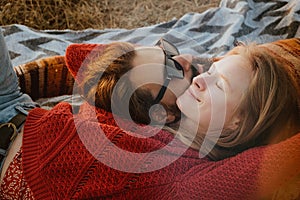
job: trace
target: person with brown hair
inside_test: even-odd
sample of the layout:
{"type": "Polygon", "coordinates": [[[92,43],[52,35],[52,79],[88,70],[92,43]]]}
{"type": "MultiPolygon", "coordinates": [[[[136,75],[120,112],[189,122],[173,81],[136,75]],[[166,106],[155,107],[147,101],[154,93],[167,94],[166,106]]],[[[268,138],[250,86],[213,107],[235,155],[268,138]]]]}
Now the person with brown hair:
{"type": "MultiPolygon", "coordinates": [[[[237,46],[224,56],[217,58],[213,58],[214,62],[208,71],[204,72],[200,65],[191,64],[193,59],[183,61],[182,57],[176,56],[172,61],[172,56],[180,54],[177,48],[168,41],[161,39],[159,45],[162,50],[151,47],[141,47],[137,48],[127,43],[115,43],[102,51],[100,55],[95,55],[82,73],[83,80],[78,84],[82,95],[90,102],[94,102],[95,106],[142,124],[149,124],[164,123],[171,127],[167,129],[181,138],[186,144],[215,160],[219,160],[236,154],[248,148],[279,142],[288,138],[300,131],[299,90],[299,84],[293,76],[299,76],[298,39],[289,40],[291,44],[283,49],[283,55],[278,55],[272,50],[273,44],[258,45],[254,44],[237,46]],[[193,78],[193,82],[183,95],[183,88],[178,77],[183,76],[184,69],[195,69],[196,66],[201,74],[193,78]],[[169,75],[169,66],[175,73],[175,78],[169,75]],[[171,79],[169,86],[162,81],[171,79]],[[175,87],[180,88],[180,92],[176,92],[175,87]],[[165,67],[164,71],[159,77],[159,73],[165,67]],[[167,87],[166,92],[160,92],[167,87]],[[166,55],[163,60],[162,55],[166,55]],[[176,85],[172,85],[172,80],[176,85]],[[160,67],[157,63],[161,63],[160,67]]],[[[100,53],[95,49],[95,54],[100,53]]],[[[69,67],[73,67],[70,62],[69,67]]],[[[71,44],[70,49],[74,48],[71,44]]]]}
{"type": "MultiPolygon", "coordinates": [[[[173,54],[174,46],[167,43],[160,47],[138,47],[122,43],[100,46],[101,51],[97,51],[77,66],[70,64],[70,60],[85,59],[88,53],[70,55],[66,55],[70,70],[78,83],[79,92],[87,100],[82,105],[78,113],[74,114],[70,104],[62,102],[49,111],[39,108],[29,111],[23,130],[12,140],[5,159],[0,160],[4,163],[1,173],[0,195],[2,199],[18,198],[29,199],[78,199],[99,198],[132,199],[192,199],[197,198],[252,199],[261,193],[267,197],[279,188],[266,180],[274,180],[270,176],[262,182],[255,176],[260,174],[259,168],[263,155],[253,156],[259,149],[240,154],[230,159],[214,162],[210,158],[215,160],[234,155],[248,148],[265,144],[276,143],[298,133],[299,129],[299,38],[262,45],[235,48],[214,64],[209,71],[194,78],[190,87],[189,82],[192,76],[191,65],[191,57],[173,54]],[[139,125],[131,122],[128,117],[140,114],[132,110],[149,99],[139,99],[140,94],[144,95],[143,89],[150,99],[148,124],[159,124],[172,123],[174,135],[151,126],[139,125]],[[202,154],[207,155],[206,143],[216,143],[211,152],[215,149],[220,150],[221,155],[213,153],[199,160],[199,149],[202,154]],[[166,111],[167,106],[177,104],[183,114],[179,122],[172,112],[166,111]],[[127,62],[129,69],[115,71],[110,68],[127,62]],[[133,87],[127,94],[136,94],[125,96],[124,87],[133,87]],[[280,84],[272,79],[280,76],[280,84]],[[106,91],[102,84],[110,86],[106,91]],[[279,98],[286,94],[287,99],[279,98]],[[234,163],[239,163],[239,167],[235,167],[234,163]],[[175,84],[172,81],[183,81],[175,84]],[[288,87],[280,86],[287,83],[288,87]],[[268,49],[263,52],[258,49],[268,49]],[[158,106],[161,101],[163,106],[158,106]]],[[[297,166],[299,156],[297,153],[283,170],[279,167],[272,169],[272,174],[289,169],[285,177],[289,179],[299,172],[297,166]]],[[[285,142],[268,148],[270,156],[279,155],[278,149],[284,145],[283,152],[291,152],[285,142]]],[[[17,133],[15,129],[9,130],[0,134],[11,136],[17,133]]],[[[8,58],[0,67],[4,70],[10,67],[8,58]]],[[[296,153],[293,143],[288,140],[287,144],[291,145],[296,153]]]]}
{"type": "MultiPolygon", "coordinates": [[[[90,61],[84,63],[85,67],[77,66],[82,63],[76,63],[76,56],[71,58],[66,60],[68,67],[72,70],[74,68],[80,68],[80,72],[77,72],[82,78],[78,86],[80,94],[89,102],[97,107],[102,108],[110,112],[114,109],[114,113],[123,117],[130,118],[137,123],[148,124],[162,124],[166,122],[168,124],[176,122],[180,117],[180,112],[176,105],[176,100],[191,83],[192,78],[198,74],[202,67],[196,66],[192,66],[193,56],[186,54],[180,54],[177,48],[166,40],[162,39],[153,47],[136,46],[130,43],[122,42],[117,42],[104,46],[94,48],[85,59],[90,61]],[[157,114],[166,111],[166,116],[157,114]],[[162,106],[151,107],[156,104],[160,104],[162,106]],[[128,107],[124,104],[128,102],[128,107]],[[118,81],[122,78],[122,81],[118,81]]],[[[77,43],[68,47],[67,54],[77,47],[77,43]]]]}

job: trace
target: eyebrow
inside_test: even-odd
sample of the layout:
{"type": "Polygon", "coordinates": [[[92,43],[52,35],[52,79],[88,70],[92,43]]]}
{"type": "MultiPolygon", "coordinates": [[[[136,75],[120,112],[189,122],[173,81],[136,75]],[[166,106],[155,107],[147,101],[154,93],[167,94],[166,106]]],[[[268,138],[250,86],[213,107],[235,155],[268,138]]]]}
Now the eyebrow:
{"type": "Polygon", "coordinates": [[[224,80],[225,80],[225,81],[228,85],[231,90],[231,85],[229,81],[224,75],[219,73],[221,78],[224,80]]]}
{"type": "Polygon", "coordinates": [[[213,67],[223,80],[226,82],[230,89],[232,88],[230,82],[226,76],[223,75],[225,74],[221,74],[217,69],[215,63],[213,63],[211,67],[212,68],[213,67]]]}

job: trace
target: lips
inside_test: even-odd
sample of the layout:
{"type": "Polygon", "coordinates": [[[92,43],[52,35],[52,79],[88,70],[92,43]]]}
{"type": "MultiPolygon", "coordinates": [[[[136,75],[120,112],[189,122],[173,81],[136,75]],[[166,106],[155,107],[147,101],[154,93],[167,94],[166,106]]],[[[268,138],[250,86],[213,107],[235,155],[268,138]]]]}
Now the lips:
{"type": "Polygon", "coordinates": [[[189,87],[188,90],[188,92],[190,95],[191,96],[195,99],[200,103],[203,102],[196,96],[198,95],[195,95],[191,87],[189,87]]]}

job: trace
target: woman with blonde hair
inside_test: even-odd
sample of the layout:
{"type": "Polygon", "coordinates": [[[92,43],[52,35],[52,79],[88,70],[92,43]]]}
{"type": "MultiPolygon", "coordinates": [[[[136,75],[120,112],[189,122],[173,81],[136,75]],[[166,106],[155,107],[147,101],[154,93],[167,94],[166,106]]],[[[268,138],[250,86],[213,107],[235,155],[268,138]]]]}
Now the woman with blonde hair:
{"type": "MultiPolygon", "coordinates": [[[[246,46],[244,45],[236,47],[221,58],[217,58],[209,71],[194,78],[193,82],[189,90],[177,100],[180,109],[189,119],[189,106],[193,103],[192,99],[188,104],[184,97],[189,95],[189,91],[194,92],[194,100],[202,101],[201,96],[212,87],[218,87],[225,92],[226,99],[223,107],[229,116],[228,125],[225,123],[223,129],[219,129],[220,133],[217,138],[211,138],[215,144],[213,148],[210,152],[206,152],[203,147],[204,154],[215,160],[219,160],[236,154],[252,147],[278,143],[300,132],[300,68],[299,39],[289,39],[261,45],[251,44],[246,46]],[[238,91],[232,87],[242,88],[245,83],[247,85],[238,96],[236,101],[231,101],[232,90],[238,91]],[[245,76],[241,77],[242,73],[234,73],[233,66],[237,66],[244,72],[245,76]],[[234,76],[240,76],[238,80],[234,80],[234,76]],[[235,63],[236,60],[240,60],[240,63],[235,63]]],[[[207,128],[202,132],[198,132],[196,137],[193,142],[196,149],[200,149],[207,132],[207,128]]],[[[200,120],[199,127],[203,128],[203,124],[200,120]]],[[[217,98],[212,93],[210,98],[217,98]]],[[[199,115],[206,111],[199,110],[199,115]]],[[[209,118],[212,116],[204,116],[209,118]]]]}
{"type": "MultiPolygon", "coordinates": [[[[165,85],[164,80],[179,81],[184,71],[179,69],[195,69],[195,58],[189,60],[185,58],[185,65],[190,65],[190,68],[180,66],[182,59],[178,59],[179,52],[175,46],[161,38],[159,47],[164,51],[162,53],[157,49],[153,50],[148,47],[139,47],[137,51],[132,44],[124,43],[116,43],[100,51],[94,49],[89,63],[83,68],[88,70],[81,71],[84,77],[80,83],[81,92],[89,102],[94,102],[95,106],[111,112],[114,106],[113,113],[142,124],[157,123],[165,123],[172,128],[166,129],[177,135],[188,145],[215,160],[219,160],[232,156],[249,148],[268,144],[277,143],[290,137],[300,131],[299,90],[299,39],[295,38],[261,45],[255,44],[237,46],[222,57],[214,58],[214,63],[206,73],[200,68],[196,70],[202,73],[194,78],[190,87],[182,94],[184,87],[181,82],[176,83],[177,88],[182,87],[181,93],[175,93],[170,99],[174,85],[165,85]],[[172,56],[179,61],[169,63],[176,73],[174,77],[169,77],[167,63],[172,56]],[[157,72],[163,70],[156,66],[160,62],[165,66],[164,77],[159,77],[157,72]],[[160,78],[161,85],[147,82],[146,73],[154,83],[156,77],[160,78]],[[150,56],[151,50],[155,52],[157,58],[150,56]],[[131,69],[144,68],[138,73],[131,69]],[[159,58],[159,53],[165,56],[164,60],[159,58]],[[166,92],[161,93],[163,87],[167,87],[166,92]],[[120,80],[124,74],[126,79],[120,80]],[[143,77],[142,81],[135,77],[143,77]],[[173,101],[178,97],[177,104],[173,101]],[[158,95],[163,100],[157,100],[158,95]],[[129,101],[128,107],[124,102],[129,101]],[[175,64],[179,65],[176,69],[175,64]]],[[[70,70],[80,67],[73,57],[68,61],[70,70]]],[[[69,49],[77,48],[71,45],[69,49]]]]}
{"type": "MultiPolygon", "coordinates": [[[[279,142],[299,133],[299,38],[262,45],[236,48],[223,58],[213,64],[209,71],[194,78],[192,84],[188,86],[193,74],[191,68],[192,57],[179,55],[174,50],[174,46],[167,43],[159,47],[137,47],[123,43],[100,46],[91,57],[87,56],[96,45],[88,45],[78,51],[69,49],[66,56],[69,69],[78,83],[80,92],[87,101],[82,104],[78,113],[73,113],[71,105],[63,101],[51,110],[36,108],[29,112],[23,129],[14,137],[17,132],[12,126],[2,125],[8,129],[0,134],[8,139],[0,152],[5,152],[1,158],[3,165],[1,173],[0,195],[1,199],[122,199],[193,199],[197,198],[250,199],[272,195],[279,187],[268,181],[261,183],[255,175],[259,175],[261,156],[251,156],[257,149],[217,162],[212,162],[210,158],[217,160],[234,155],[250,147],[279,142]],[[137,125],[128,120],[127,111],[136,122],[140,119],[136,116],[141,114],[150,116],[142,119],[149,124],[153,122],[160,124],[171,123],[178,134],[174,135],[149,126],[137,125]],[[177,104],[183,114],[179,122],[175,112],[168,112],[167,107],[177,104]],[[216,143],[211,152],[202,151],[201,147],[211,133],[208,142],[216,143]],[[208,157],[199,160],[198,148],[204,154],[208,153],[208,157]],[[112,67],[118,65],[122,67],[125,62],[129,65],[125,70],[112,67]],[[222,113],[220,121],[214,121],[216,113],[222,113]],[[190,135],[192,128],[196,130],[195,141],[190,135]],[[121,89],[125,87],[133,88],[128,92],[121,89]],[[214,142],[215,132],[220,134],[214,142]],[[124,92],[131,95],[123,97],[124,92]],[[126,118],[118,121],[119,116],[126,118]],[[146,111],[141,105],[147,105],[146,111]],[[102,60],[110,58],[106,63],[102,60]],[[100,69],[102,61],[105,65],[100,69]],[[113,116],[115,110],[118,116],[113,116]],[[118,125],[124,125],[122,130],[118,125]]],[[[293,165],[299,161],[297,153],[288,166],[289,174],[279,177],[289,178],[297,172],[299,165],[293,165]]],[[[9,74],[13,73],[9,59],[2,59],[0,67],[3,71],[8,70],[9,74]]],[[[281,167],[277,166],[270,172],[277,173],[282,172],[281,167]]],[[[283,146],[287,148],[285,141],[270,149],[283,146]]],[[[0,76],[4,82],[12,76],[0,76]]],[[[279,155],[276,150],[268,155],[279,155]]],[[[8,58],[8,52],[4,51],[4,58],[8,58]]],[[[284,147],[283,152],[291,153],[284,147]]],[[[274,180],[269,175],[266,180],[274,180]]],[[[5,123],[11,119],[3,119],[5,123]]]]}

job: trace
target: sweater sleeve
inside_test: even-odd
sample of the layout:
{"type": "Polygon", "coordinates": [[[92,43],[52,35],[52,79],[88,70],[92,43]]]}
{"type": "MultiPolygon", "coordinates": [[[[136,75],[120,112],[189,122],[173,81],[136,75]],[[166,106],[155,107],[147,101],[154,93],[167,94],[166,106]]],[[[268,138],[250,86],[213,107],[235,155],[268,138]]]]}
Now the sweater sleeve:
{"type": "Polygon", "coordinates": [[[287,140],[277,144],[250,149],[234,157],[217,162],[204,170],[198,170],[199,166],[193,167],[189,172],[182,176],[175,187],[182,199],[190,198],[192,193],[195,198],[208,199],[228,199],[232,200],[237,199],[269,199],[275,196],[281,195],[279,198],[287,199],[287,196],[283,197],[282,195],[289,195],[289,198],[295,199],[300,196],[300,191],[299,187],[300,183],[300,132],[297,135],[287,140]]]}
{"type": "Polygon", "coordinates": [[[51,199],[51,193],[48,189],[47,182],[38,177],[40,176],[40,170],[45,162],[50,156],[47,155],[47,149],[52,145],[51,142],[45,142],[48,141],[55,141],[55,136],[56,138],[69,120],[69,118],[72,117],[71,106],[66,103],[61,103],[56,106],[50,111],[39,108],[33,109],[29,114],[26,120],[24,127],[23,144],[22,143],[23,153],[23,167],[24,175],[32,191],[41,199],[51,199]],[[46,131],[50,128],[55,128],[55,131],[46,131]]]}
{"type": "MultiPolygon", "coordinates": [[[[171,164],[157,171],[138,174],[131,174],[112,169],[102,163],[95,160],[83,144],[76,133],[70,104],[61,103],[50,111],[36,109],[30,112],[24,128],[23,149],[23,158],[24,176],[37,199],[60,199],[64,197],[62,193],[78,195],[75,197],[98,197],[102,196],[129,197],[125,199],[141,198],[150,199],[246,199],[260,199],[270,197],[285,187],[286,183],[299,183],[300,171],[300,134],[277,144],[254,148],[230,158],[216,162],[200,159],[190,151],[171,164]]],[[[136,150],[144,152],[156,150],[152,147],[161,147],[160,139],[156,142],[151,139],[140,143],[129,135],[125,134],[112,123],[102,123],[101,126],[112,140],[128,150],[136,150]]],[[[95,148],[100,151],[102,156],[107,156],[113,161],[117,159],[129,163],[127,157],[116,156],[112,157],[111,146],[107,145],[101,140],[95,140],[95,137],[91,137],[95,148]]],[[[88,121],[88,113],[82,115],[80,128],[86,131],[85,137],[94,136],[93,130],[98,127],[98,123],[88,121]]],[[[176,156],[173,149],[167,154],[162,154],[159,159],[170,159],[163,156],[176,156]]],[[[299,184],[292,188],[295,195],[299,195],[299,184]]],[[[97,137],[103,138],[102,134],[97,137]]],[[[177,143],[175,148],[179,148],[177,143]]],[[[148,165],[149,161],[144,163],[148,165]]],[[[103,120],[105,121],[105,114],[103,120]]]]}

